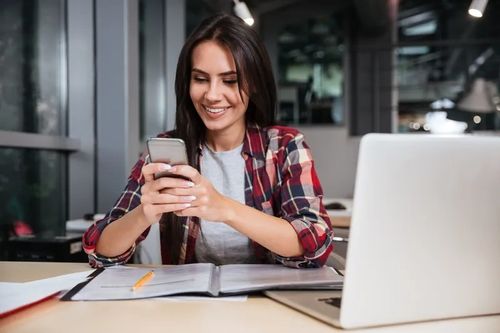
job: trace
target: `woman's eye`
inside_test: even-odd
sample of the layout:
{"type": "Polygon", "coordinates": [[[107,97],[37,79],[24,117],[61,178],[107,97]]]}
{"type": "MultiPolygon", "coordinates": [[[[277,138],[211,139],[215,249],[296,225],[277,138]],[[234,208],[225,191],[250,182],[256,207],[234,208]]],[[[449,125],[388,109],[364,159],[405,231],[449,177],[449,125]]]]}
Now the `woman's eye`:
{"type": "Polygon", "coordinates": [[[226,84],[233,85],[231,84],[236,84],[237,82],[237,80],[233,79],[235,80],[224,80],[223,82],[226,84]]]}
{"type": "Polygon", "coordinates": [[[206,78],[202,77],[193,77],[193,80],[199,82],[204,82],[208,81],[206,78]]]}

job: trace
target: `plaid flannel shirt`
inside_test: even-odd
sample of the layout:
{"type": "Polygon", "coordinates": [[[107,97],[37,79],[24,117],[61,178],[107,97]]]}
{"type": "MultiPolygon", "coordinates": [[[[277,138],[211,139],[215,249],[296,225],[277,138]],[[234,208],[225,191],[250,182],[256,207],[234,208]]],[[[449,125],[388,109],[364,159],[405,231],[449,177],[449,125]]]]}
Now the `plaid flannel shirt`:
{"type": "MultiPolygon", "coordinates": [[[[274,126],[263,128],[253,125],[247,128],[242,150],[242,155],[245,160],[245,200],[247,205],[271,215],[287,220],[297,233],[304,252],[303,256],[290,258],[277,255],[272,253],[257,243],[253,242],[256,258],[263,263],[277,263],[296,268],[322,266],[333,248],[332,240],[333,234],[330,220],[322,202],[323,192],[314,165],[310,150],[304,140],[303,135],[294,129],[282,126],[274,126]]],[[[101,233],[105,227],[139,205],[141,195],[140,190],[144,182],[141,171],[145,161],[142,157],[132,169],[127,185],[116,203],[103,219],[92,225],[83,236],[83,247],[89,257],[89,264],[94,267],[99,267],[126,263],[132,256],[136,247],[148,234],[149,228],[140,236],[128,251],[116,257],[111,258],[100,255],[95,251],[101,233]]],[[[195,244],[199,231],[199,219],[195,217],[183,217],[185,230],[179,263],[196,263],[195,244]]],[[[163,264],[172,264],[168,251],[162,241],[161,251],[163,264]]],[[[169,137],[171,133],[163,133],[158,137],[169,137]]],[[[160,223],[160,236],[163,229],[160,223]]]]}

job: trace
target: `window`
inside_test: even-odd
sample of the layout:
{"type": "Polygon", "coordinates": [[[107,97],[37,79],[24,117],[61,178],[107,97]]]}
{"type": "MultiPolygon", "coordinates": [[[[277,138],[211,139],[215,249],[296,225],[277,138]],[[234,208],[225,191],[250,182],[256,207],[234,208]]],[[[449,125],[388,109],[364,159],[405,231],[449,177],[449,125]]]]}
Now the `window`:
{"type": "Polygon", "coordinates": [[[51,136],[64,137],[66,133],[66,85],[67,81],[66,66],[66,26],[65,0],[2,0],[0,4],[0,72],[2,76],[0,84],[0,144],[0,198],[2,205],[0,212],[0,221],[3,232],[0,236],[0,241],[5,238],[15,221],[27,222],[35,232],[63,233],[67,214],[66,196],[67,186],[66,164],[67,155],[59,150],[41,149],[37,138],[51,136]]]}
{"type": "Polygon", "coordinates": [[[290,24],[285,25],[278,36],[279,107],[278,120],[283,123],[294,124],[329,124],[342,125],[344,121],[343,100],[343,60],[345,47],[340,16],[332,15],[325,15],[290,24]]]}
{"type": "Polygon", "coordinates": [[[5,0],[0,3],[0,46],[0,66],[2,77],[0,88],[0,130],[18,131],[56,135],[65,135],[66,87],[66,50],[64,22],[64,1],[26,1],[5,0]]]}
{"type": "Polygon", "coordinates": [[[66,221],[66,155],[55,151],[27,149],[0,148],[0,201],[3,207],[0,211],[0,221],[5,224],[4,228],[9,229],[13,222],[24,222],[30,225],[34,232],[38,234],[43,234],[47,233],[59,235],[65,233],[65,226],[62,222],[66,221]]]}
{"type": "Polygon", "coordinates": [[[466,14],[470,1],[437,2],[431,1],[401,1],[398,19],[399,44],[396,49],[397,61],[397,78],[399,113],[398,132],[431,131],[432,119],[452,120],[451,126],[466,127],[466,131],[491,130],[500,128],[500,99],[498,95],[500,84],[500,27],[497,23],[496,13],[500,10],[500,3],[490,0],[482,19],[476,19],[466,14]],[[472,104],[464,101],[480,93],[483,103],[475,98],[472,104]],[[444,118],[431,118],[438,111],[444,118]]]}

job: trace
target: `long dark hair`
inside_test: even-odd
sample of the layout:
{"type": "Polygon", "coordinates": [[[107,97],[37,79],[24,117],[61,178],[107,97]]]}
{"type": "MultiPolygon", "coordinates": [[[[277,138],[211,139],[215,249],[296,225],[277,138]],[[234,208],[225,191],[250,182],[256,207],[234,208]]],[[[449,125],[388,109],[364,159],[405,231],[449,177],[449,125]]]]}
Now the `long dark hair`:
{"type": "MultiPolygon", "coordinates": [[[[180,53],[177,67],[175,83],[176,101],[176,120],[174,136],[183,139],[186,145],[189,164],[199,170],[198,155],[198,147],[206,140],[206,128],[195,109],[190,96],[190,87],[192,64],[192,54],[195,47],[204,41],[212,40],[229,49],[235,61],[239,89],[249,95],[249,103],[245,115],[247,124],[258,124],[261,128],[275,124],[276,104],[276,87],[268,54],[262,42],[255,31],[237,17],[225,14],[220,14],[204,20],[189,36],[180,53]]],[[[169,263],[179,263],[180,250],[185,231],[184,224],[187,218],[179,218],[175,214],[169,213],[163,215],[161,223],[163,238],[162,242],[169,254],[169,263]]]]}

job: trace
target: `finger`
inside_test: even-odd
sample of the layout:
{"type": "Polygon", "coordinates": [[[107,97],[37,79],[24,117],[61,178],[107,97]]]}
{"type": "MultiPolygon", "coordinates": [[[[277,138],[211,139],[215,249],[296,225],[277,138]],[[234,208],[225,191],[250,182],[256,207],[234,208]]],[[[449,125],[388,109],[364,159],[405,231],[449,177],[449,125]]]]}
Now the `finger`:
{"type": "Polygon", "coordinates": [[[150,192],[151,191],[150,186],[151,182],[145,182],[141,187],[140,189],[141,195],[142,196],[150,192]]]}
{"type": "Polygon", "coordinates": [[[174,214],[181,217],[184,216],[196,216],[197,209],[193,207],[189,207],[176,211],[174,211],[174,214]]]}
{"type": "Polygon", "coordinates": [[[177,165],[172,167],[169,171],[177,175],[185,177],[189,179],[196,184],[197,184],[201,181],[202,177],[198,170],[188,165],[177,165]]]}
{"type": "Polygon", "coordinates": [[[194,183],[180,178],[166,177],[162,177],[160,178],[155,180],[151,182],[151,190],[156,191],[158,191],[169,188],[189,188],[194,186],[194,183]]]}
{"type": "Polygon", "coordinates": [[[165,171],[171,169],[171,167],[169,164],[161,163],[148,163],[150,164],[145,164],[142,168],[142,173],[144,177],[146,182],[155,180],[154,179],[154,175],[160,172],[165,171]]]}
{"type": "Polygon", "coordinates": [[[158,192],[150,194],[144,195],[141,198],[141,203],[146,204],[163,204],[186,203],[190,203],[196,199],[196,197],[191,195],[182,196],[176,195],[166,194],[156,193],[158,192]]]}
{"type": "Polygon", "coordinates": [[[160,193],[181,196],[191,195],[196,196],[200,192],[197,188],[193,187],[188,188],[182,187],[174,187],[170,188],[164,188],[159,191],[160,193]]]}
{"type": "Polygon", "coordinates": [[[190,207],[190,203],[178,203],[174,204],[165,204],[151,205],[151,207],[150,208],[154,215],[162,214],[164,213],[180,211],[189,207],[190,207]]]}

